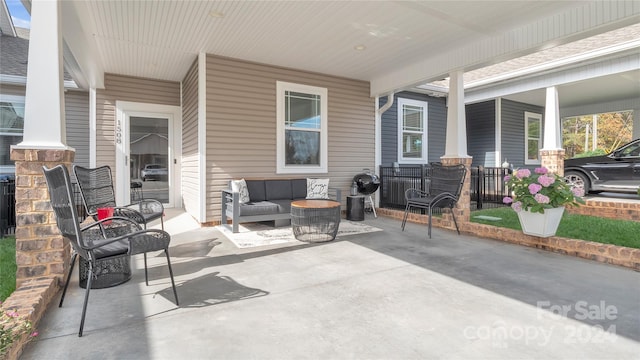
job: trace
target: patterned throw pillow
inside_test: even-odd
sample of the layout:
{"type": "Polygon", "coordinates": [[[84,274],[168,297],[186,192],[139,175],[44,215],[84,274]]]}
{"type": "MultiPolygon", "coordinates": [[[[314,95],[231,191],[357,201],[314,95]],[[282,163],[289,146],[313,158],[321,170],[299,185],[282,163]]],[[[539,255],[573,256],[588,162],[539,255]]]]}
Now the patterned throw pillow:
{"type": "Polygon", "coordinates": [[[238,192],[239,194],[239,202],[240,204],[244,204],[250,202],[250,199],[248,190],[245,179],[242,179],[238,180],[233,180],[231,183],[231,188],[232,192],[238,192]]]}
{"type": "Polygon", "coordinates": [[[307,194],[306,199],[328,199],[328,191],[329,179],[317,179],[307,178],[307,194]]]}

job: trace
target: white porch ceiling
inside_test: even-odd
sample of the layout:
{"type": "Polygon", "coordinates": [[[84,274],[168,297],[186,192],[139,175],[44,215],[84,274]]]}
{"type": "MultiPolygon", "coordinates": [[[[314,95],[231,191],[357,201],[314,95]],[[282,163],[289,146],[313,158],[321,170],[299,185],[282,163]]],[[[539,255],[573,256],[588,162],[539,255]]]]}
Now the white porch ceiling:
{"type": "Polygon", "coordinates": [[[476,52],[463,67],[468,70],[529,53],[637,22],[640,17],[640,3],[612,1],[236,1],[155,1],[90,0],[63,2],[63,23],[65,39],[90,84],[100,87],[103,72],[140,77],[180,81],[200,52],[297,69],[380,83],[386,88],[395,89],[446,76],[448,72],[439,64],[429,67],[429,59],[446,54],[454,54],[457,49],[476,52]],[[504,39],[504,35],[546,25],[550,29],[529,34],[535,47],[520,46],[518,37],[505,41],[501,57],[495,57],[490,50],[473,48],[492,39],[504,39]],[[574,24],[557,24],[558,14],[575,18],[574,24]],[[396,87],[392,80],[397,74],[399,79],[396,87]],[[416,81],[407,85],[406,77],[416,81]],[[355,50],[356,46],[365,46],[364,50],[355,50]],[[554,28],[558,33],[547,36],[554,28]],[[594,18],[583,19],[584,13],[594,18]]]}

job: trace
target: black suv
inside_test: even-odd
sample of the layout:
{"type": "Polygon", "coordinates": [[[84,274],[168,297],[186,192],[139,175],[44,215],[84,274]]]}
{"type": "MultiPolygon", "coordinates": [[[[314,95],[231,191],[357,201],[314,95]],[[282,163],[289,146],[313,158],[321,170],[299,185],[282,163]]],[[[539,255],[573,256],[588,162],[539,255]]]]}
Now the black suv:
{"type": "Polygon", "coordinates": [[[635,140],[622,146],[608,155],[567,159],[564,163],[564,172],[566,182],[574,186],[583,188],[585,193],[606,191],[613,192],[625,192],[636,193],[640,185],[640,139],[635,140]]]}

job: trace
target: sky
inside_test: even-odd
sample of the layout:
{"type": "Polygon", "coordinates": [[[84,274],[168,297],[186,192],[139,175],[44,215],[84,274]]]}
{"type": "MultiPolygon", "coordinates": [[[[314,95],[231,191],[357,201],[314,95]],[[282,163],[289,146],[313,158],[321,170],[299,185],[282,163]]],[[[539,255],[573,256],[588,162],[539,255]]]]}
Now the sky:
{"type": "Polygon", "coordinates": [[[30,16],[22,4],[20,0],[6,0],[7,7],[9,8],[9,12],[15,27],[30,28],[30,16]]]}

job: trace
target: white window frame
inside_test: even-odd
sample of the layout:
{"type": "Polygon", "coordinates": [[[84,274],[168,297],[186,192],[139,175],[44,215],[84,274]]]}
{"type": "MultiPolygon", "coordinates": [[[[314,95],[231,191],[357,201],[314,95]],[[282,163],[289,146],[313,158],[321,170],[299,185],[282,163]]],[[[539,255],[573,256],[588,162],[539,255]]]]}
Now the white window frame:
{"type": "Polygon", "coordinates": [[[296,173],[303,174],[319,174],[328,172],[328,90],[324,88],[286,82],[276,81],[276,96],[277,126],[276,143],[277,149],[276,153],[277,159],[277,166],[276,173],[281,174],[292,174],[296,173]],[[320,164],[316,165],[286,165],[285,133],[286,129],[285,118],[285,95],[286,91],[297,92],[311,94],[320,96],[321,103],[320,108],[321,113],[320,120],[320,164]]]}
{"type": "Polygon", "coordinates": [[[397,111],[398,135],[397,133],[398,143],[397,148],[398,152],[397,156],[398,162],[405,163],[423,163],[428,162],[428,136],[427,138],[428,130],[428,103],[424,101],[402,98],[398,98],[397,111]],[[403,124],[404,124],[404,111],[403,113],[404,105],[408,105],[422,108],[423,114],[423,122],[422,137],[423,141],[422,146],[422,153],[420,158],[403,158],[403,133],[405,132],[403,124]]]}
{"type": "MultiPolygon", "coordinates": [[[[13,95],[8,95],[0,94],[0,102],[19,102],[26,106],[25,96],[13,95]]],[[[0,165],[0,174],[7,174],[11,173],[15,174],[15,165],[0,165]]],[[[10,136],[15,135],[19,135],[14,133],[4,133],[1,135],[8,135],[10,136]]],[[[24,128],[20,135],[24,135],[24,128]]]]}
{"type": "Polygon", "coordinates": [[[543,125],[542,118],[542,114],[538,113],[529,112],[525,112],[524,115],[524,161],[525,165],[537,165],[541,164],[540,156],[539,153],[542,147],[543,125]],[[530,139],[528,132],[529,128],[529,118],[537,119],[539,123],[540,127],[540,132],[538,140],[538,160],[532,160],[528,159],[529,147],[528,143],[530,139]]]}

